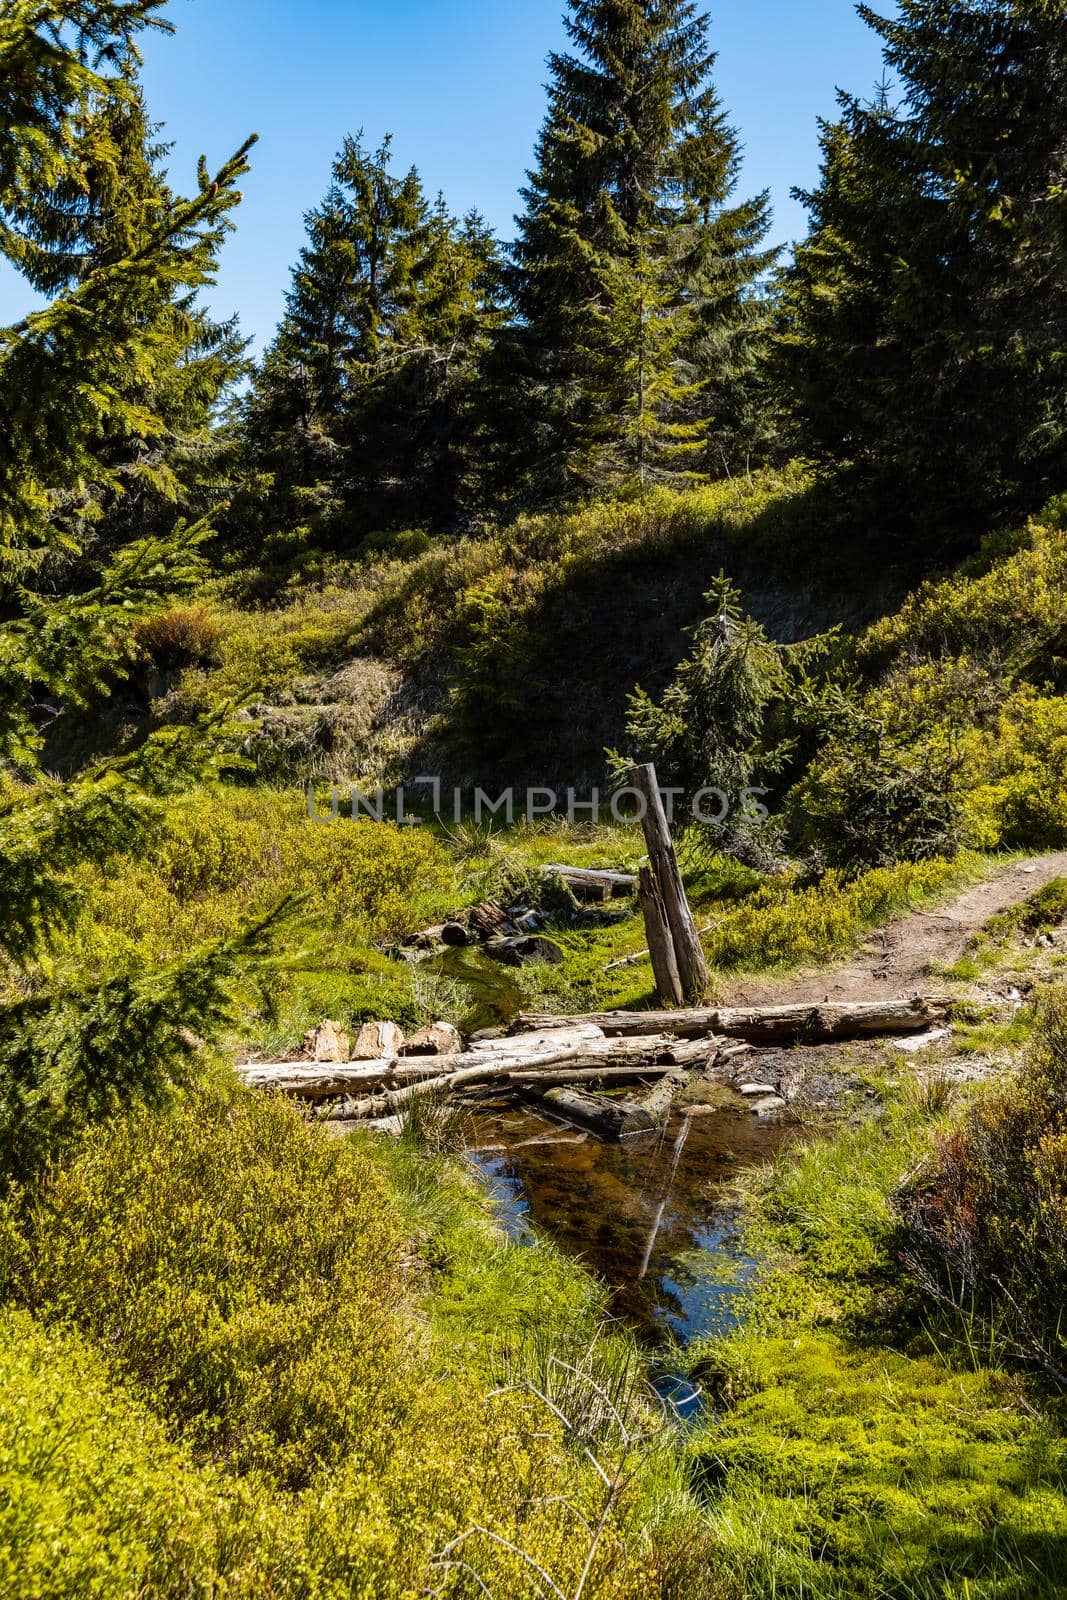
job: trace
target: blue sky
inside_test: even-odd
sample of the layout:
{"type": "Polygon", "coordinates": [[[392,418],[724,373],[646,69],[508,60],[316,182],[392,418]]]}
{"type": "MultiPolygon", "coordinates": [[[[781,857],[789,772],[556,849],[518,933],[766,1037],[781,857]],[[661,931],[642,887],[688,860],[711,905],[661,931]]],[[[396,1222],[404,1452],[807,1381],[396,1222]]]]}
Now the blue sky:
{"type": "MultiPolygon", "coordinates": [[[[398,163],[418,165],[429,191],[442,190],[454,212],[477,206],[502,237],[510,237],[517,196],[544,110],[545,56],[563,41],[560,0],[251,0],[173,0],[167,10],[177,35],[148,40],[145,76],[149,109],[175,143],[169,166],[175,187],[190,189],[201,150],[217,165],[253,130],[261,135],[237,220],[240,231],[228,241],[212,306],[220,315],[239,310],[243,328],[261,346],[277,325],[291,265],[302,241],[304,211],[319,200],[328,180],[331,159],[344,134],[362,127],[371,142],[392,130],[398,163]]],[[[881,74],[877,40],[855,15],[853,0],[710,0],[717,87],[745,146],[744,189],[772,192],[775,242],[788,242],[804,232],[804,211],[788,196],[792,184],[811,184],[818,166],[816,117],[833,111],[837,85],[866,96],[881,74]]],[[[12,321],[30,307],[23,287],[10,271],[0,274],[0,322],[12,321]]]]}

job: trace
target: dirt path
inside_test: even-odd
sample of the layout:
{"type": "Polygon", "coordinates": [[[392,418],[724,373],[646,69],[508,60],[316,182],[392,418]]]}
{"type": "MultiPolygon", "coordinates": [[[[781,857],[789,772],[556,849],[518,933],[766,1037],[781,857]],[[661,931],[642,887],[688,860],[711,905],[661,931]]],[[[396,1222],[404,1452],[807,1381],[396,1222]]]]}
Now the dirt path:
{"type": "Polygon", "coordinates": [[[971,887],[935,912],[915,912],[871,933],[862,948],[842,966],[799,973],[783,981],[749,981],[732,986],[724,998],[726,1003],[774,1004],[788,1002],[861,999],[879,993],[901,997],[930,987],[929,970],[932,964],[949,965],[964,952],[969,938],[996,914],[1020,902],[1057,877],[1067,875],[1067,851],[1034,857],[1016,864],[971,887]]]}

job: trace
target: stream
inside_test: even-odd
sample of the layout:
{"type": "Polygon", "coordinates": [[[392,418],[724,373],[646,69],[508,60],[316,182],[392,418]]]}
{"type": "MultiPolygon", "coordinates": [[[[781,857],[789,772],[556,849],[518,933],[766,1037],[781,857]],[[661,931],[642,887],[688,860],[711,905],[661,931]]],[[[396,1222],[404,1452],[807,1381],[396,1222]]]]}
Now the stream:
{"type": "MultiPolygon", "coordinates": [[[[731,1183],[742,1170],[772,1157],[797,1131],[795,1124],[757,1117],[731,1091],[711,1085],[694,1087],[685,1110],[675,1111],[661,1130],[646,1138],[613,1145],[551,1122],[510,1102],[482,1104],[471,1111],[467,1153],[488,1181],[504,1229],[518,1239],[540,1233],[576,1257],[606,1285],[612,1309],[650,1350],[686,1344],[698,1336],[727,1332],[736,1322],[736,1300],[759,1264],[743,1251],[731,1183]]],[[[437,959],[432,970],[462,984],[471,998],[465,1029],[507,1024],[521,1008],[525,995],[512,974],[477,951],[458,948],[437,959]]]]}
{"type": "Polygon", "coordinates": [[[697,1336],[725,1332],[735,1323],[734,1302],[758,1265],[741,1248],[736,1206],[730,1196],[730,1184],[739,1172],[774,1155],[795,1131],[783,1122],[760,1120],[728,1094],[719,1091],[693,1114],[675,1113],[656,1135],[620,1144],[608,1144],[552,1124],[511,1104],[474,1111],[469,1154],[488,1179],[504,1228],[515,1238],[541,1233],[578,1258],[607,1285],[612,1309],[648,1347],[687,1343],[697,1336]]]}

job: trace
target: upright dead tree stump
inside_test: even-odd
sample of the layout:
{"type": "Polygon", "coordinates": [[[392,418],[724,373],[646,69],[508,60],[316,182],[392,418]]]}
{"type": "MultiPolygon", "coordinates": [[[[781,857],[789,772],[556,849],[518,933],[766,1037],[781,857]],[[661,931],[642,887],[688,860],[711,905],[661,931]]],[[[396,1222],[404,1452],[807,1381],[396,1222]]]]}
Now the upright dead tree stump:
{"type": "Polygon", "coordinates": [[[642,824],[650,863],[640,875],[640,891],[657,990],[664,1004],[679,1005],[702,998],[708,987],[708,972],[695,922],[686,896],[653,764],[633,767],[630,776],[631,787],[643,798],[642,824]]]}

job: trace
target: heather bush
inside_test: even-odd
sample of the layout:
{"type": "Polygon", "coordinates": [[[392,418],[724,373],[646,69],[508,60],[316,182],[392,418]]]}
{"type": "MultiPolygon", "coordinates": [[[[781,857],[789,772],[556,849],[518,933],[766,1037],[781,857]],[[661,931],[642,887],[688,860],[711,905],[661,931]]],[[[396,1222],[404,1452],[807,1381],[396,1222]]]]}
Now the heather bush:
{"type": "Polygon", "coordinates": [[[1018,1076],[980,1098],[960,1125],[939,1139],[936,1148],[901,1188],[897,1197],[905,1261],[923,1289],[938,1302],[989,1328],[999,1346],[1067,1388],[1067,1002],[1056,992],[1045,1001],[1034,1045],[1018,1076]]]}
{"type": "Polygon", "coordinates": [[[284,1507],[267,1503],[252,1483],[230,1480],[177,1443],[147,1407],[114,1382],[104,1358],[76,1333],[44,1327],[24,1311],[0,1311],[0,1597],[4,1600],[82,1600],[160,1600],[180,1595],[195,1600],[223,1594],[230,1600],[249,1600],[268,1593],[296,1596],[308,1592],[297,1574],[297,1549],[288,1550],[284,1507]]]}

